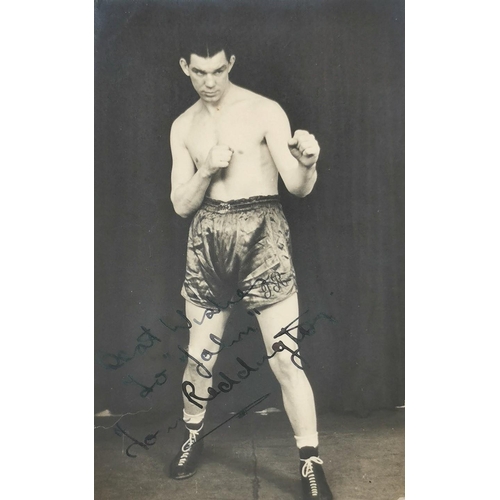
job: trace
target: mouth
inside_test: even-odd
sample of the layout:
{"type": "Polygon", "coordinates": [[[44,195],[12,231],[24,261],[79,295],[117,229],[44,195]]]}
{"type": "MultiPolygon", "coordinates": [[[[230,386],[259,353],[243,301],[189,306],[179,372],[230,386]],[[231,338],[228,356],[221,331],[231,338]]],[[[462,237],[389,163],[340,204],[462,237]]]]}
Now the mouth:
{"type": "Polygon", "coordinates": [[[208,97],[212,97],[216,95],[217,93],[217,91],[209,92],[205,91],[204,93],[203,91],[203,95],[207,96],[208,97]]]}

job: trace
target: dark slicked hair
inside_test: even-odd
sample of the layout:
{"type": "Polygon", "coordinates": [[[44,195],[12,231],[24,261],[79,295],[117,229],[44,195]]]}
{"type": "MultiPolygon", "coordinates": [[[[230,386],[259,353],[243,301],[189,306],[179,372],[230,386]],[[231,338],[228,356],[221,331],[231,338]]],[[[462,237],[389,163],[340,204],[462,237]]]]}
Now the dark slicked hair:
{"type": "Polygon", "coordinates": [[[222,51],[224,52],[228,61],[233,54],[232,44],[229,36],[212,31],[197,32],[190,30],[183,34],[180,46],[180,57],[184,58],[189,65],[191,53],[204,58],[210,58],[222,51]]]}

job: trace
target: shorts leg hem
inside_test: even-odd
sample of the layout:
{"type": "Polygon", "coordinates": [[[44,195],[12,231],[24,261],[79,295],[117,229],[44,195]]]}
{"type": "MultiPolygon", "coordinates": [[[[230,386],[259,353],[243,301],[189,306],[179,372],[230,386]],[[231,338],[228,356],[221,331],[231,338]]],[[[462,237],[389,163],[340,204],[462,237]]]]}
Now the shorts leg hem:
{"type": "Polygon", "coordinates": [[[257,299],[249,301],[243,301],[243,304],[247,310],[252,309],[257,309],[270,306],[281,302],[295,294],[298,294],[298,287],[294,287],[285,295],[281,295],[272,297],[268,299],[257,299]]]}
{"type": "Polygon", "coordinates": [[[209,303],[208,304],[201,301],[202,300],[198,301],[189,296],[182,289],[181,294],[181,296],[188,302],[196,306],[204,309],[213,310],[219,309],[218,307],[213,304],[209,303]]]}

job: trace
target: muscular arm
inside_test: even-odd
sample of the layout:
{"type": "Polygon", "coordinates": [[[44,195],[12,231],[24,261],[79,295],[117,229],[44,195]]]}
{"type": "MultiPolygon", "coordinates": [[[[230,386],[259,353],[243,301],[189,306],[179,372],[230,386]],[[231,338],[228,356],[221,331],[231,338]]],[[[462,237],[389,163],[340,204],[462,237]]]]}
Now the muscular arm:
{"type": "Polygon", "coordinates": [[[173,204],[175,212],[182,217],[187,217],[196,211],[202,203],[206,192],[211,182],[211,175],[203,166],[197,171],[190,155],[184,143],[182,136],[182,127],[177,119],[172,126],[170,138],[173,163],[171,177],[171,200],[173,204]]]}
{"type": "Polygon", "coordinates": [[[293,156],[288,145],[291,140],[291,131],[288,118],[283,110],[277,103],[270,102],[266,104],[267,130],[265,136],[268,147],[274,162],[289,192],[299,197],[305,197],[311,192],[317,179],[316,164],[317,155],[303,155],[298,160],[293,156]]]}
{"type": "Polygon", "coordinates": [[[212,147],[203,163],[197,171],[184,142],[185,132],[179,119],[174,122],[171,132],[171,145],[173,161],[172,172],[172,186],[171,199],[177,214],[183,217],[187,217],[196,211],[202,203],[213,176],[219,171],[228,167],[233,151],[228,145],[218,144],[212,147]]]}

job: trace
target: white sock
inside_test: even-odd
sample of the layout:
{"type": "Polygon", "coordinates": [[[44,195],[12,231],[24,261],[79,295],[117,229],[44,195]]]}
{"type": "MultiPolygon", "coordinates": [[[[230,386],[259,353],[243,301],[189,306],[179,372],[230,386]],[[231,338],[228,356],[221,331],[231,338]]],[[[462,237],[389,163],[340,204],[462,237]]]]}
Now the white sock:
{"type": "Polygon", "coordinates": [[[191,415],[186,412],[187,411],[183,410],[183,419],[186,424],[198,424],[202,422],[205,416],[206,410],[205,410],[199,414],[195,415],[191,415]]]}
{"type": "Polygon", "coordinates": [[[299,449],[306,446],[315,448],[318,447],[319,443],[318,437],[318,433],[316,431],[316,433],[304,436],[294,436],[296,441],[297,446],[299,449]]]}

